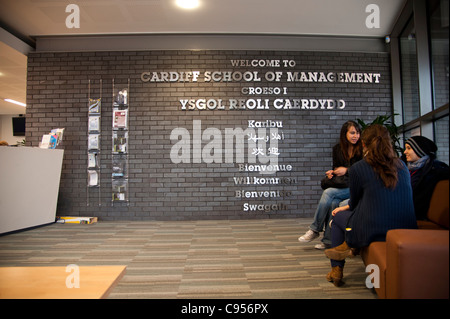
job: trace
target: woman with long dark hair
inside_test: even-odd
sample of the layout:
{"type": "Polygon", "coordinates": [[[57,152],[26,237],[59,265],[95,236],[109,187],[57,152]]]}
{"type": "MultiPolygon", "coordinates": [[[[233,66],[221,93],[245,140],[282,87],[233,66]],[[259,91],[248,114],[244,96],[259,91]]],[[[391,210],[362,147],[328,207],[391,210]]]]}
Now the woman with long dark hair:
{"type": "Polygon", "coordinates": [[[314,216],[314,220],[309,229],[304,235],[297,239],[301,242],[309,242],[319,237],[321,231],[325,231],[321,243],[316,245],[315,249],[324,249],[331,246],[331,237],[328,225],[328,222],[331,216],[331,211],[338,206],[340,202],[349,199],[348,176],[348,168],[355,163],[362,159],[362,145],[360,139],[361,128],[355,121],[347,121],[341,126],[339,143],[333,147],[332,154],[333,169],[325,172],[326,177],[324,182],[329,183],[330,187],[326,188],[322,194],[314,216]],[[333,181],[339,180],[339,184],[333,181]]]}
{"type": "Polygon", "coordinates": [[[343,271],[346,257],[351,255],[351,248],[363,248],[375,241],[385,241],[387,230],[400,228],[407,229],[417,228],[413,202],[409,171],[403,161],[397,157],[393,149],[389,133],[384,126],[376,124],[370,126],[363,131],[361,138],[364,149],[364,159],[353,165],[349,171],[349,177],[350,199],[348,205],[336,208],[332,213],[334,217],[331,228],[332,248],[325,250],[326,256],[330,258],[332,268],[326,279],[338,286],[342,285],[343,271]]]}

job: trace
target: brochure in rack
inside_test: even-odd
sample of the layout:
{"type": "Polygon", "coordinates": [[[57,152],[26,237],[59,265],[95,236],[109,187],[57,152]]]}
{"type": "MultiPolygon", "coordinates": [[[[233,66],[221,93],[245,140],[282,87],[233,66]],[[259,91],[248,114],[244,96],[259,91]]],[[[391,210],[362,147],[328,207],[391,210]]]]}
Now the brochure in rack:
{"type": "Polygon", "coordinates": [[[113,113],[113,128],[127,128],[127,120],[128,110],[114,110],[113,113]]]}
{"type": "Polygon", "coordinates": [[[44,134],[41,140],[41,142],[39,146],[40,148],[49,149],[55,149],[62,141],[64,132],[64,128],[58,128],[56,129],[52,129],[49,134],[44,134]]]}

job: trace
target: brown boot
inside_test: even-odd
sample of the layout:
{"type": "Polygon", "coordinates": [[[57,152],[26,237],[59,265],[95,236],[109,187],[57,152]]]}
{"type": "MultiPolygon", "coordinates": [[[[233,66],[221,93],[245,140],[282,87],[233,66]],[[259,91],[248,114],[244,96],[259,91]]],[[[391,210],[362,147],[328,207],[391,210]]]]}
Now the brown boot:
{"type": "Polygon", "coordinates": [[[348,246],[346,242],[344,242],[344,243],[336,247],[328,249],[325,250],[325,253],[328,258],[339,261],[344,259],[349,256],[353,257],[350,247],[348,246]]]}
{"type": "Polygon", "coordinates": [[[331,271],[328,273],[326,277],[329,282],[333,282],[333,283],[337,288],[345,283],[342,281],[343,275],[343,268],[339,266],[334,266],[336,267],[332,267],[331,271]]]}
{"type": "Polygon", "coordinates": [[[351,248],[351,253],[349,257],[354,257],[359,255],[360,253],[360,249],[358,248],[351,248]]]}

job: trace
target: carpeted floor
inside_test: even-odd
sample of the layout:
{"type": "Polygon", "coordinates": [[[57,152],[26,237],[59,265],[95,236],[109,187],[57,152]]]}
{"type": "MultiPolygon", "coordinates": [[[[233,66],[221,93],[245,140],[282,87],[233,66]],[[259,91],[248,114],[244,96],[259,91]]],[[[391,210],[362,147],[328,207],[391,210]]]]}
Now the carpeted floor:
{"type": "Polygon", "coordinates": [[[99,222],[91,225],[63,224],[54,224],[21,232],[0,236],[0,267],[13,266],[66,266],[70,264],[85,265],[127,265],[126,274],[109,295],[109,299],[141,299],[194,299],[198,298],[213,299],[232,298],[241,299],[377,299],[376,293],[365,286],[366,273],[364,265],[359,257],[348,259],[344,272],[345,286],[337,288],[325,280],[325,276],[331,265],[322,251],[313,249],[318,240],[305,244],[299,243],[297,238],[307,230],[312,220],[308,218],[295,219],[208,221],[155,221],[99,222]]]}

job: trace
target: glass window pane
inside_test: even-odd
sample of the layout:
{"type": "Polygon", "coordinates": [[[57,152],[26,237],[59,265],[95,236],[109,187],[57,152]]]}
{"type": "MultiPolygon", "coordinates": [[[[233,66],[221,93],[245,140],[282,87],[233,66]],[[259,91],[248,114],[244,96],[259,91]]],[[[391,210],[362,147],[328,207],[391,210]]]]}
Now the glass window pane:
{"type": "Polygon", "coordinates": [[[435,142],[438,147],[437,159],[448,164],[449,164],[449,117],[448,115],[434,122],[435,138],[435,142]]]}
{"type": "Polygon", "coordinates": [[[400,142],[403,148],[405,147],[405,143],[410,137],[415,136],[421,135],[421,133],[420,126],[417,126],[417,127],[404,131],[400,137],[400,142]]]}
{"type": "Polygon", "coordinates": [[[414,24],[412,20],[403,32],[400,38],[400,54],[401,72],[402,94],[403,116],[403,122],[406,123],[420,117],[419,104],[418,77],[416,44],[414,24]]]}
{"type": "Polygon", "coordinates": [[[449,1],[444,1],[435,0],[431,1],[428,1],[429,23],[431,43],[431,53],[433,88],[434,108],[437,108],[448,103],[449,101],[449,1]]]}

